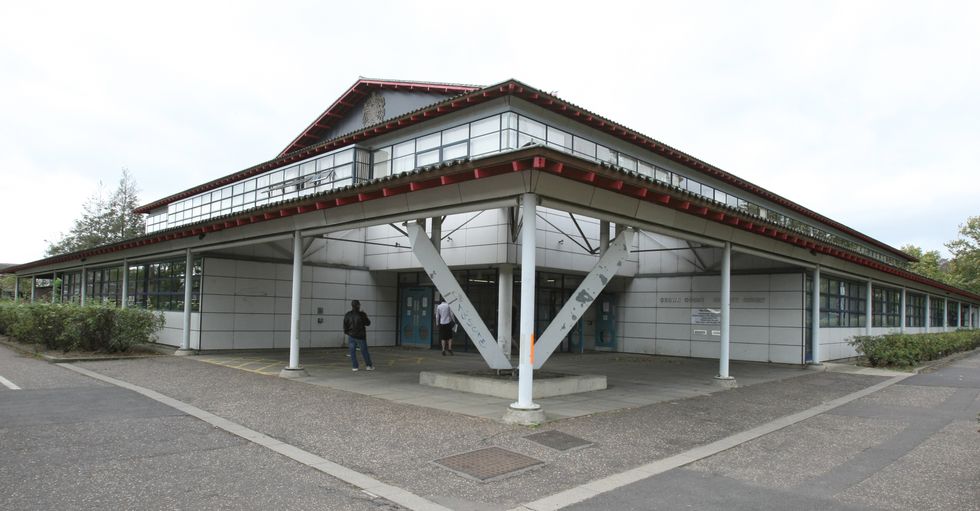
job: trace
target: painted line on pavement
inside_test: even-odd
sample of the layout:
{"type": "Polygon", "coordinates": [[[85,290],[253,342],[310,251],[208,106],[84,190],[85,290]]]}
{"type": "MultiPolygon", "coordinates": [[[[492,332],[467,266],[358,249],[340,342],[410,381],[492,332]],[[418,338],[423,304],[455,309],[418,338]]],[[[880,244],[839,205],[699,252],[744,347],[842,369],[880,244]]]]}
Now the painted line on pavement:
{"type": "Polygon", "coordinates": [[[135,392],[171,407],[249,441],[269,449],[310,467],[355,486],[370,494],[377,495],[411,510],[426,511],[452,511],[452,510],[406,490],[390,485],[314,454],[208,412],[164,395],[152,390],[109,377],[71,364],[56,364],[56,365],[135,392]]]}
{"type": "Polygon", "coordinates": [[[589,499],[633,483],[703,459],[826,412],[895,384],[914,374],[907,374],[894,377],[878,384],[824,403],[803,411],[776,419],[770,422],[693,449],[616,474],[603,478],[518,506],[510,511],[547,511],[560,509],[589,499]]]}
{"type": "Polygon", "coordinates": [[[0,384],[2,384],[6,387],[11,390],[21,390],[21,388],[12,382],[5,378],[1,376],[0,377],[0,384]]]}

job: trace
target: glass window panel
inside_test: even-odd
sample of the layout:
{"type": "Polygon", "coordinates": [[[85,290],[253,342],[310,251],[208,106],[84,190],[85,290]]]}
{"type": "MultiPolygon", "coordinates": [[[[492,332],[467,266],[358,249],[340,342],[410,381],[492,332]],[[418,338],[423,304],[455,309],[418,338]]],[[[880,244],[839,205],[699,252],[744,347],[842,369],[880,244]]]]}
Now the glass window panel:
{"type": "Polygon", "coordinates": [[[502,114],[502,128],[507,129],[517,130],[518,118],[517,114],[510,112],[502,114]]]}
{"type": "Polygon", "coordinates": [[[415,167],[415,161],[414,154],[409,154],[408,156],[397,158],[392,161],[392,173],[398,173],[406,171],[411,170],[415,167]]]}
{"type": "Polygon", "coordinates": [[[516,130],[512,130],[508,129],[501,132],[502,142],[502,149],[515,149],[519,147],[518,142],[518,133],[516,130]]]}
{"type": "Polygon", "coordinates": [[[579,153],[592,158],[596,158],[596,144],[588,140],[575,136],[573,139],[573,148],[575,152],[579,153]]]}
{"type": "Polygon", "coordinates": [[[468,125],[461,126],[449,129],[442,132],[442,144],[450,144],[464,140],[469,139],[469,129],[468,125]]]}
{"type": "Polygon", "coordinates": [[[449,160],[463,158],[467,157],[467,145],[465,142],[443,148],[443,160],[449,160]]]}
{"type": "Polygon", "coordinates": [[[440,133],[435,133],[430,135],[429,135],[418,138],[416,142],[416,151],[419,152],[425,151],[434,148],[438,147],[441,145],[440,141],[441,137],[440,133]]]}
{"type": "Polygon", "coordinates": [[[572,135],[563,131],[550,127],[547,128],[547,140],[549,144],[553,144],[561,148],[568,149],[572,149],[572,135]]]}
{"type": "MultiPolygon", "coordinates": [[[[315,172],[316,168],[315,161],[312,161],[301,164],[299,168],[299,174],[304,176],[309,175],[315,172]]],[[[247,186],[245,191],[248,191],[247,186]]]]}
{"type": "Polygon", "coordinates": [[[348,149],[334,154],[335,161],[333,165],[339,165],[353,162],[354,154],[353,149],[348,149]]]}
{"type": "Polygon", "coordinates": [[[523,116],[519,116],[519,132],[541,139],[545,139],[546,135],[546,128],[544,124],[534,121],[523,116]]]}
{"type": "Polygon", "coordinates": [[[637,171],[637,160],[633,158],[624,155],[619,153],[618,165],[629,170],[633,171],[637,171]]]}
{"type": "Polygon", "coordinates": [[[519,133],[518,143],[518,147],[525,147],[533,143],[542,144],[542,145],[546,142],[542,139],[533,137],[524,133],[519,133]]]}
{"type": "Polygon", "coordinates": [[[247,192],[254,191],[256,187],[256,180],[254,179],[250,179],[244,182],[245,186],[244,187],[245,192],[247,192]]]}
{"type": "Polygon", "coordinates": [[[615,152],[610,149],[600,145],[597,145],[597,158],[602,161],[615,164],[617,160],[615,152]]]}
{"type": "MultiPolygon", "coordinates": [[[[473,138],[493,132],[499,131],[500,127],[500,116],[496,115],[482,120],[476,121],[470,124],[470,137],[473,138]]],[[[542,131],[542,137],[545,135],[542,131]]]]}
{"type": "Polygon", "coordinates": [[[386,160],[374,164],[373,171],[373,177],[376,178],[383,177],[389,175],[391,170],[391,162],[386,160]]]}
{"type": "MultiPolygon", "coordinates": [[[[284,181],[289,181],[296,178],[298,175],[298,167],[294,167],[287,168],[284,172],[284,181]]],[[[236,195],[242,192],[238,189],[238,185],[236,185],[235,191],[235,195],[236,195]]]]}
{"type": "MultiPolygon", "coordinates": [[[[372,156],[373,162],[377,163],[384,162],[390,160],[391,156],[391,147],[389,146],[373,151],[372,156]]],[[[330,168],[328,167],[320,167],[323,168],[330,168]]]]}
{"type": "Polygon", "coordinates": [[[471,156],[475,156],[501,150],[500,149],[499,133],[493,133],[471,139],[470,144],[470,152],[471,156]]]}
{"type": "Polygon", "coordinates": [[[253,203],[255,200],[256,196],[255,192],[248,192],[243,195],[245,204],[246,203],[253,203]]]}
{"type": "Polygon", "coordinates": [[[202,198],[201,196],[197,196],[192,199],[192,204],[194,207],[199,206],[200,206],[202,202],[202,198]]]}
{"type": "Polygon", "coordinates": [[[335,180],[349,179],[352,175],[352,164],[347,164],[349,165],[345,165],[335,168],[335,180]]]}
{"type": "MultiPolygon", "coordinates": [[[[227,187],[221,190],[221,195],[222,199],[230,198],[232,194],[232,187],[227,187]]],[[[280,174],[279,180],[280,179],[281,181],[281,173],[277,173],[280,174]]]]}
{"type": "Polygon", "coordinates": [[[655,171],[652,166],[641,161],[638,161],[637,171],[643,175],[650,177],[654,177],[655,171]]]}
{"type": "Polygon", "coordinates": [[[665,170],[660,168],[656,168],[656,173],[655,178],[659,181],[665,183],[671,183],[671,178],[670,173],[665,170]]]}
{"type": "Polygon", "coordinates": [[[334,155],[329,155],[318,159],[317,162],[317,169],[321,171],[332,168],[334,165],[334,155]]]}
{"type": "Polygon", "coordinates": [[[413,154],[415,151],[415,140],[411,140],[397,145],[393,146],[393,157],[397,159],[405,156],[413,154]]]}
{"type": "Polygon", "coordinates": [[[418,166],[431,165],[439,162],[439,153],[438,149],[430,151],[423,153],[419,153],[417,156],[417,162],[416,162],[418,166]]]}

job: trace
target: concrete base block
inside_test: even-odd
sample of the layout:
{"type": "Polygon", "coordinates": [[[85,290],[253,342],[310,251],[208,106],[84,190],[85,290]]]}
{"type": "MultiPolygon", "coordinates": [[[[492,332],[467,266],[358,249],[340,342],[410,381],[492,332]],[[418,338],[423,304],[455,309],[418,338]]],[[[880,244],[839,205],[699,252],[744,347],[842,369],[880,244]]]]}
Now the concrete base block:
{"type": "Polygon", "coordinates": [[[735,388],[738,386],[736,381],[734,377],[726,377],[716,376],[713,381],[717,385],[726,388],[735,388]]]}
{"type": "Polygon", "coordinates": [[[197,353],[193,350],[189,349],[178,349],[173,352],[174,357],[175,356],[184,356],[193,355],[197,353]]]}
{"type": "Polygon", "coordinates": [[[502,419],[504,423],[531,426],[541,424],[545,422],[545,416],[543,410],[539,407],[535,409],[521,409],[511,406],[506,411],[502,419]]]}
{"type": "MultiPolygon", "coordinates": [[[[512,399],[518,396],[518,381],[463,374],[426,371],[421,371],[419,379],[420,384],[446,389],[512,399]]],[[[532,399],[566,395],[607,389],[606,375],[568,375],[550,378],[534,379],[532,399]]]]}
{"type": "Polygon", "coordinates": [[[280,371],[279,377],[289,379],[305,377],[309,376],[308,372],[304,368],[300,367],[298,368],[285,368],[280,371]]]}

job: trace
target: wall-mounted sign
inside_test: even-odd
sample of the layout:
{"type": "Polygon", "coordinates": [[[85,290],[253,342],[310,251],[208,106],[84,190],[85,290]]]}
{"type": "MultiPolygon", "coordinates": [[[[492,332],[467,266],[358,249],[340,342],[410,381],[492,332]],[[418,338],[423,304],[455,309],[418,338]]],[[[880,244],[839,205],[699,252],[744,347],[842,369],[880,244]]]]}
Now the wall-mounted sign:
{"type": "Polygon", "coordinates": [[[698,309],[692,309],[691,316],[691,325],[720,325],[721,319],[720,309],[702,308],[698,309]]]}

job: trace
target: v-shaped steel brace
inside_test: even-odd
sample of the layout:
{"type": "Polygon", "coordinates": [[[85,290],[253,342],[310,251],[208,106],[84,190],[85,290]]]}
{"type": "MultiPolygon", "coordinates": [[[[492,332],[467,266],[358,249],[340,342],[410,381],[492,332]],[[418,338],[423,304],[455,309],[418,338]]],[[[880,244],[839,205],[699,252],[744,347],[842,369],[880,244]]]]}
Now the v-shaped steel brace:
{"type": "Polygon", "coordinates": [[[491,369],[511,369],[512,365],[501,349],[439,253],[435,249],[422,227],[415,223],[408,223],[407,228],[413,252],[442,296],[449,304],[454,315],[488,364],[491,369]]]}
{"type": "Polygon", "coordinates": [[[534,370],[540,369],[573,326],[584,314],[599,295],[629,255],[634,233],[633,229],[628,228],[621,231],[617,237],[610,243],[606,251],[551,322],[535,344],[534,370]]]}

